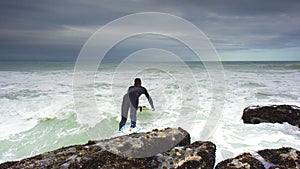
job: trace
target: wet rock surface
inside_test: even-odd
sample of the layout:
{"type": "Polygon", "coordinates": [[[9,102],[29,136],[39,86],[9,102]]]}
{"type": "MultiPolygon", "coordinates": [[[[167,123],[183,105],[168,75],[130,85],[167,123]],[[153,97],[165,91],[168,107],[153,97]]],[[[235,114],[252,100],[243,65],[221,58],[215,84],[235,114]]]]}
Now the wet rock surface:
{"type": "Polygon", "coordinates": [[[300,167],[300,153],[298,150],[288,147],[282,147],[284,148],[276,149],[267,149],[259,151],[255,153],[245,153],[234,158],[228,159],[221,162],[217,164],[216,169],[289,169],[287,168],[294,169],[299,169],[300,167]]]}
{"type": "Polygon", "coordinates": [[[300,108],[296,106],[288,105],[273,105],[271,106],[261,106],[263,107],[258,106],[254,106],[248,107],[244,109],[242,118],[244,122],[245,123],[256,124],[265,122],[272,123],[281,123],[286,122],[290,124],[295,126],[300,127],[300,108]]]}
{"type": "Polygon", "coordinates": [[[150,132],[127,135],[117,137],[103,140],[99,141],[95,141],[96,144],[102,148],[111,152],[117,155],[125,157],[139,158],[150,157],[159,153],[167,151],[171,149],[176,146],[182,146],[190,144],[190,137],[189,133],[184,130],[180,128],[176,129],[172,128],[168,128],[161,130],[154,129],[150,132]]]}
{"type": "Polygon", "coordinates": [[[216,169],[242,169],[246,168],[260,169],[264,169],[264,167],[262,163],[251,155],[250,153],[244,153],[244,154],[237,156],[237,157],[225,160],[217,164],[216,169]]]}
{"type": "Polygon", "coordinates": [[[258,151],[258,154],[265,159],[268,163],[272,165],[271,167],[274,168],[295,168],[299,169],[300,167],[300,152],[297,150],[292,148],[286,147],[283,148],[274,150],[270,149],[269,149],[258,151]]]}
{"type": "Polygon", "coordinates": [[[206,168],[208,169],[213,168],[215,161],[215,156],[216,146],[210,142],[202,142],[198,141],[190,144],[190,135],[182,129],[167,128],[162,130],[154,130],[150,132],[133,134],[97,141],[90,141],[84,145],[76,145],[62,148],[18,161],[8,162],[0,164],[0,168],[81,168],[89,168],[87,169],[100,168],[108,169],[115,168],[117,169],[122,168],[206,168]],[[160,151],[155,149],[160,148],[160,151]],[[134,158],[140,156],[139,158],[134,158]]]}

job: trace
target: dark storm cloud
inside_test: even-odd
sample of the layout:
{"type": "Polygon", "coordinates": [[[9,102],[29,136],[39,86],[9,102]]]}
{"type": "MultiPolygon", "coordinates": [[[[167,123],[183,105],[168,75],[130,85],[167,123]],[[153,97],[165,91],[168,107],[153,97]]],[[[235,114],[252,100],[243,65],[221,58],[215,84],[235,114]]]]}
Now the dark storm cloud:
{"type": "MultiPolygon", "coordinates": [[[[109,22],[122,16],[138,12],[149,12],[147,11],[170,13],[184,18],[193,23],[206,33],[219,51],[231,51],[253,49],[274,49],[292,47],[299,47],[300,41],[300,1],[294,0],[280,1],[282,0],[234,0],[218,1],[214,0],[198,1],[181,1],[177,0],[163,1],[159,0],[151,1],[111,1],[107,0],[97,1],[93,1],[89,0],[85,1],[74,0],[54,1],[36,1],[32,0],[22,1],[17,1],[5,0],[0,2],[0,59],[5,60],[37,60],[75,60],[81,48],[89,37],[99,28],[109,22]]],[[[155,40],[153,42],[157,43],[159,41],[155,40]]]]}
{"type": "Polygon", "coordinates": [[[220,3],[215,3],[216,1],[210,1],[203,4],[199,3],[195,3],[195,5],[190,7],[187,18],[191,18],[191,21],[199,27],[217,44],[217,48],[222,49],[230,49],[225,46],[232,46],[232,49],[238,49],[239,47],[246,48],[272,48],[293,47],[298,45],[300,41],[300,1],[242,1],[228,0],[230,1],[218,1],[220,3]]]}

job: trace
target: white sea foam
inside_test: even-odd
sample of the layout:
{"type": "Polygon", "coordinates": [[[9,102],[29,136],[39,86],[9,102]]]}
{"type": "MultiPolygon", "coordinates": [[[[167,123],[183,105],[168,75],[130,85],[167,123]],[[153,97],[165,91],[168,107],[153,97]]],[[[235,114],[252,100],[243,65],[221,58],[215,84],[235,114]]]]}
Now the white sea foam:
{"type": "MultiPolygon", "coordinates": [[[[193,141],[199,140],[204,125],[209,115],[213,99],[210,79],[203,65],[196,63],[188,63],[192,71],[188,73],[185,68],[175,63],[155,63],[163,69],[154,69],[150,64],[138,65],[148,69],[141,69],[137,72],[132,69],[124,68],[116,72],[117,64],[108,63],[103,65],[97,73],[91,72],[83,72],[85,76],[92,76],[96,79],[94,84],[84,84],[78,88],[80,99],[94,99],[98,110],[91,112],[91,116],[85,118],[92,120],[95,124],[88,127],[80,125],[81,120],[74,107],[72,86],[73,78],[73,68],[53,70],[9,71],[0,71],[0,100],[1,104],[0,111],[0,162],[14,160],[66,145],[85,142],[89,139],[101,139],[113,136],[118,127],[122,97],[135,76],[141,77],[144,85],[148,90],[154,102],[157,111],[147,111],[138,113],[138,125],[145,131],[155,128],[174,127],[180,126],[189,131],[193,141]],[[195,78],[196,86],[189,85],[191,78],[195,78]],[[88,96],[87,91],[93,90],[94,96],[88,96]],[[188,82],[182,85],[179,80],[188,82]],[[188,76],[192,72],[194,76],[188,76]]],[[[213,136],[209,139],[217,145],[217,162],[226,158],[232,157],[246,151],[253,151],[266,148],[278,148],[284,146],[290,146],[300,150],[300,132],[298,128],[287,124],[260,124],[256,125],[244,124],[241,119],[244,108],[251,105],[289,104],[300,106],[300,73],[297,64],[273,63],[225,63],[226,85],[226,92],[224,112],[216,130],[213,136]]],[[[140,105],[150,106],[145,96],[141,96],[140,105]]]]}

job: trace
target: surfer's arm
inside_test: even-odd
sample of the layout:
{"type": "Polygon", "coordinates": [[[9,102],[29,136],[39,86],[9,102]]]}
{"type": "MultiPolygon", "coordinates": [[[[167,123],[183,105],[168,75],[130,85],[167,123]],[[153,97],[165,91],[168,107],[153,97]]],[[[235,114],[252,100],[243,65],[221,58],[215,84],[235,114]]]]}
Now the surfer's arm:
{"type": "Polygon", "coordinates": [[[149,96],[148,99],[149,104],[150,104],[152,109],[154,110],[155,109],[154,106],[152,98],[149,96]]]}
{"type": "Polygon", "coordinates": [[[145,96],[147,97],[148,101],[151,106],[152,109],[155,110],[152,98],[151,97],[145,88],[145,96]]]}

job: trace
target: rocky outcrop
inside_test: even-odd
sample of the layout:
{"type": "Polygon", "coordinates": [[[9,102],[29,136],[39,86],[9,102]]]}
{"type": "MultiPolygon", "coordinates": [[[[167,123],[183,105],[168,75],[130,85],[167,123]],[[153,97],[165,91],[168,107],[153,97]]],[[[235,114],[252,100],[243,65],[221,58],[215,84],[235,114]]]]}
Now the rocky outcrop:
{"type": "Polygon", "coordinates": [[[284,148],[272,150],[273,149],[269,149],[258,151],[258,154],[269,164],[271,168],[297,168],[299,169],[300,167],[300,151],[297,150],[289,147],[284,147],[284,148]]]}
{"type": "Polygon", "coordinates": [[[244,109],[242,118],[245,124],[246,123],[256,124],[264,122],[275,123],[281,123],[286,122],[290,124],[295,126],[300,127],[300,108],[296,106],[286,105],[274,105],[270,106],[264,106],[262,107],[258,106],[254,106],[248,107],[244,109]]]}
{"type": "Polygon", "coordinates": [[[217,164],[216,169],[247,169],[245,168],[254,169],[264,169],[264,167],[262,163],[251,155],[250,153],[244,153],[244,154],[237,156],[237,157],[225,160],[217,164]]]}
{"type": "Polygon", "coordinates": [[[154,130],[150,132],[133,134],[97,141],[90,141],[84,145],[77,145],[65,147],[29,158],[17,161],[0,164],[0,168],[89,168],[87,169],[100,168],[108,169],[115,168],[168,168],[206,168],[208,169],[213,168],[215,161],[215,154],[216,146],[210,142],[202,142],[198,141],[190,144],[190,135],[182,129],[167,128],[163,130],[154,130]]]}
{"type": "Polygon", "coordinates": [[[284,148],[276,149],[267,149],[259,151],[255,153],[249,154],[251,153],[245,153],[234,158],[228,159],[221,162],[217,164],[216,169],[270,169],[285,169],[289,168],[294,169],[299,169],[300,167],[300,153],[298,150],[288,147],[282,147],[284,148]]]}
{"type": "Polygon", "coordinates": [[[139,158],[150,157],[162,152],[168,151],[169,150],[176,146],[184,146],[190,144],[190,137],[189,133],[182,129],[167,128],[163,130],[159,130],[155,129],[150,132],[143,133],[139,133],[128,135],[121,136],[104,140],[99,141],[95,141],[96,145],[100,146],[101,148],[120,156],[124,157],[139,158]]]}

